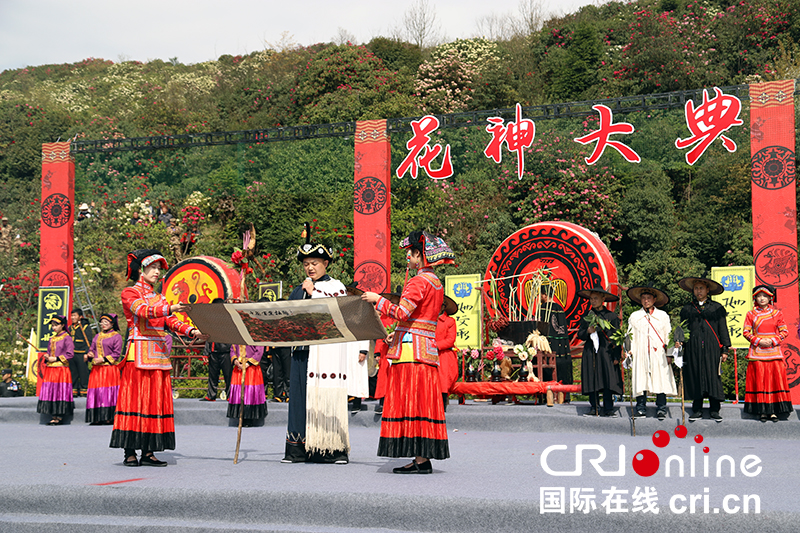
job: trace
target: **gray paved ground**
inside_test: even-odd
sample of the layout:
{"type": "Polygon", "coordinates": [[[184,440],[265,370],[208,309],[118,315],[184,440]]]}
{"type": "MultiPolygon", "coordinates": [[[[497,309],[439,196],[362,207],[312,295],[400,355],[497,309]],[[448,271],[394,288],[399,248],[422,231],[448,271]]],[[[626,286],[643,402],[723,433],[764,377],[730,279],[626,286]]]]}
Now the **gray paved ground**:
{"type": "MultiPolygon", "coordinates": [[[[379,428],[372,406],[351,418],[351,463],[347,465],[282,464],[286,404],[271,404],[266,426],[244,430],[239,464],[233,465],[236,429],[225,424],[225,403],[205,404],[190,400],[176,401],[177,449],[157,454],[171,464],[166,468],[123,468],[121,451],[107,448],[111,428],[80,423],[57,427],[39,426],[31,398],[0,402],[0,462],[3,482],[0,492],[0,532],[11,531],[249,531],[531,531],[546,528],[561,531],[753,531],[797,531],[800,526],[800,464],[798,460],[800,425],[794,415],[791,420],[766,424],[744,419],[738,406],[726,406],[722,425],[707,420],[690,424],[688,437],[679,440],[674,434],[675,419],[662,422],[652,419],[637,422],[638,437],[631,437],[628,418],[597,419],[578,416],[587,406],[451,405],[447,415],[452,459],[435,463],[432,476],[396,476],[389,472],[404,461],[376,457],[379,428]],[[575,470],[577,445],[588,445],[581,476],[558,477],[542,470],[542,453],[554,444],[568,447],[550,452],[546,466],[558,473],[575,470]],[[631,466],[635,455],[646,448],[660,457],[660,469],[651,477],[640,477],[631,466]],[[542,513],[542,487],[564,492],[564,512],[542,513]],[[596,508],[587,514],[570,508],[570,489],[595,494],[596,508]],[[623,476],[602,477],[589,462],[604,450],[608,455],[600,465],[605,472],[619,470],[620,445],[624,446],[623,476]],[[757,455],[762,471],[751,478],[743,474],[741,464],[746,455],[757,455]],[[655,504],[648,513],[633,509],[644,502],[633,494],[655,490],[655,504]],[[721,477],[716,476],[715,462],[726,454],[736,462],[733,478],[727,465],[721,477]],[[660,428],[672,436],[666,448],[657,448],[650,437],[660,428]],[[683,459],[685,474],[665,476],[665,463],[670,455],[673,466],[683,459]],[[619,491],[615,505],[602,505],[611,490],[619,491]],[[726,496],[729,510],[739,504],[738,512],[727,514],[722,506],[726,496]],[[703,474],[703,459],[710,458],[710,476],[703,474]],[[744,514],[745,495],[750,495],[750,513],[744,514]],[[705,438],[699,445],[693,439],[698,432],[705,438]],[[694,477],[690,470],[692,453],[695,458],[694,477]],[[692,495],[696,495],[695,512],[691,512],[692,495]]],[[[557,497],[544,500],[558,505],[557,497]]]]}

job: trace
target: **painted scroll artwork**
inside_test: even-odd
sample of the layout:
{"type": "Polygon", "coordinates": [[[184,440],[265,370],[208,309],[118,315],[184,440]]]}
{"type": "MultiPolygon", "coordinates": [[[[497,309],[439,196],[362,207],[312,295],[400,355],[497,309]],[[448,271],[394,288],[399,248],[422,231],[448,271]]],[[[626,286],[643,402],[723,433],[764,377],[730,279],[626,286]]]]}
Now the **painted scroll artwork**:
{"type": "Polygon", "coordinates": [[[209,335],[211,341],[235,344],[271,346],[303,346],[385,338],[386,334],[373,306],[357,296],[269,302],[226,304],[222,303],[194,305],[188,313],[194,323],[200,330],[209,335]]]}

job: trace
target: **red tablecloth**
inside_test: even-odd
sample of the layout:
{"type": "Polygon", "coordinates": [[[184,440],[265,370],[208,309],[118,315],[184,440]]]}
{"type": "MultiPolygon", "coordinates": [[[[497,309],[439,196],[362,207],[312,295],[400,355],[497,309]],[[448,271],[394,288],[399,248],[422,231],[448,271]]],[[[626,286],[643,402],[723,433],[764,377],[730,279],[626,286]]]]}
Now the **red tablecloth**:
{"type": "Polygon", "coordinates": [[[519,382],[505,381],[503,382],[456,382],[450,389],[450,394],[463,395],[479,395],[483,396],[500,395],[522,395],[543,394],[547,392],[548,386],[558,386],[559,382],[519,382]]]}

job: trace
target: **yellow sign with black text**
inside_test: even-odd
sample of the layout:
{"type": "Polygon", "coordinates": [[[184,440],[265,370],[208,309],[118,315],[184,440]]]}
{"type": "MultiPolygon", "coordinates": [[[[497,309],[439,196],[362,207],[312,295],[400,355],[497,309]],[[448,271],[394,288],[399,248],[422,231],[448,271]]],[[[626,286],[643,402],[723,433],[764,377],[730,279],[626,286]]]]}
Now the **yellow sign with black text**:
{"type": "Polygon", "coordinates": [[[752,292],[755,281],[755,270],[753,266],[713,267],[711,271],[711,279],[721,284],[725,290],[721,295],[712,296],[712,299],[724,306],[727,312],[727,324],[731,341],[731,347],[736,348],[749,348],[750,344],[742,335],[743,328],[746,315],[753,308],[752,299],[752,292]]]}

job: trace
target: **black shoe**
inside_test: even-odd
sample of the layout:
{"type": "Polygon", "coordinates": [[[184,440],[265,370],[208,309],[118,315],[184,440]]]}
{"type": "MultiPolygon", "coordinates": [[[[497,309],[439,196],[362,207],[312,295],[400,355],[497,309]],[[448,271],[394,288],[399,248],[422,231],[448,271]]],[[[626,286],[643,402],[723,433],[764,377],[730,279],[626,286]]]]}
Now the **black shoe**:
{"type": "Polygon", "coordinates": [[[643,410],[637,410],[633,412],[635,413],[634,414],[633,418],[636,419],[646,418],[646,412],[643,410]]]}
{"type": "Polygon", "coordinates": [[[133,457],[133,459],[129,459],[127,455],[123,461],[123,465],[127,467],[136,467],[140,466],[139,462],[135,455],[129,457],[133,457]]]}
{"type": "Polygon", "coordinates": [[[306,462],[306,458],[304,457],[284,457],[281,461],[281,463],[304,463],[306,462]]]}
{"type": "Polygon", "coordinates": [[[702,410],[697,410],[699,411],[695,411],[687,418],[691,421],[694,421],[699,420],[703,418],[703,415],[702,410]]]}
{"type": "Polygon", "coordinates": [[[166,467],[169,464],[165,461],[161,461],[155,458],[155,456],[151,454],[141,457],[139,464],[142,466],[166,467]]]}
{"type": "Polygon", "coordinates": [[[383,410],[383,406],[378,405],[378,406],[375,407],[375,414],[380,415],[382,415],[383,410]]]}
{"type": "Polygon", "coordinates": [[[426,461],[422,463],[418,463],[413,459],[412,462],[406,466],[394,468],[392,473],[399,474],[432,474],[432,466],[430,460],[426,460],[426,461]]]}
{"type": "Polygon", "coordinates": [[[216,398],[210,398],[207,396],[201,397],[199,401],[209,402],[213,402],[216,401],[216,398]]]}
{"type": "Polygon", "coordinates": [[[720,421],[721,423],[723,419],[719,412],[711,412],[710,415],[711,419],[712,419],[719,423],[720,421]]]}
{"type": "Polygon", "coordinates": [[[779,418],[778,417],[776,414],[771,414],[770,416],[770,420],[773,422],[778,422],[779,418]]]}
{"type": "Polygon", "coordinates": [[[668,414],[666,409],[659,409],[657,412],[657,417],[658,419],[663,421],[667,416],[667,414],[668,414]]]}
{"type": "Polygon", "coordinates": [[[600,412],[600,416],[603,417],[615,417],[616,415],[616,411],[612,409],[613,410],[604,410],[600,412]]]}

